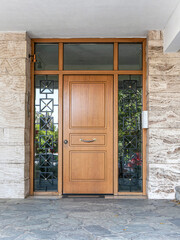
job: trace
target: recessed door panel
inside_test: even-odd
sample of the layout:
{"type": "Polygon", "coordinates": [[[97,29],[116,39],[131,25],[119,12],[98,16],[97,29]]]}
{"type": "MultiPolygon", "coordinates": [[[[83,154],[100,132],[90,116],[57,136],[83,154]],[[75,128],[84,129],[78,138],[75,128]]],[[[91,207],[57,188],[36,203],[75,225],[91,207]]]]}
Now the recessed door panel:
{"type": "Polygon", "coordinates": [[[73,151],[71,152],[70,153],[70,165],[71,177],[71,181],[79,181],[101,181],[105,180],[105,170],[106,152],[98,151],[73,151]]]}
{"type": "Polygon", "coordinates": [[[105,146],[106,142],[106,135],[104,134],[71,134],[70,137],[70,145],[73,146],[86,146],[84,147],[91,146],[105,146]]]}
{"type": "Polygon", "coordinates": [[[105,127],[105,94],[105,83],[98,82],[94,81],[96,82],[85,82],[81,83],[75,82],[70,84],[70,120],[71,126],[69,127],[78,128],[92,128],[105,127]]]}
{"type": "Polygon", "coordinates": [[[64,101],[63,105],[64,109],[63,128],[63,194],[113,194],[113,76],[105,75],[71,75],[64,77],[64,101]]]}

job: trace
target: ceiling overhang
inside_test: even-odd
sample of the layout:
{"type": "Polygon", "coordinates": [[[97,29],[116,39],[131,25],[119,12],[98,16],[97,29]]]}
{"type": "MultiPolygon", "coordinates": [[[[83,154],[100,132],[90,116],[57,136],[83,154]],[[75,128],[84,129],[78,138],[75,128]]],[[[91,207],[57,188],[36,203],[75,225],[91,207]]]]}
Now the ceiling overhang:
{"type": "Polygon", "coordinates": [[[51,1],[47,0],[9,0],[0,0],[0,32],[9,31],[19,32],[26,31],[31,38],[127,38],[146,37],[149,30],[164,30],[165,36],[165,48],[167,51],[172,50],[174,51],[178,49],[179,35],[179,31],[175,25],[179,24],[179,19],[174,25],[173,13],[177,16],[174,19],[177,19],[180,8],[177,6],[180,0],[175,0],[171,1],[167,0],[127,0],[88,0],[55,0],[51,1]]]}

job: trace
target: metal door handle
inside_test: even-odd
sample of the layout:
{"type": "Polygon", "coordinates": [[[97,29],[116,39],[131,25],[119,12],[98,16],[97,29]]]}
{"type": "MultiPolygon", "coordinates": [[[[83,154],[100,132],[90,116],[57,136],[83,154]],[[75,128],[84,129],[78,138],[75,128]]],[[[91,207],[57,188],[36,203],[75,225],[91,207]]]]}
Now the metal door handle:
{"type": "Polygon", "coordinates": [[[68,140],[64,140],[64,144],[67,144],[68,142],[68,140]]]}
{"type": "Polygon", "coordinates": [[[88,143],[96,141],[96,138],[91,139],[93,140],[86,140],[80,139],[81,142],[85,142],[88,143]]]}

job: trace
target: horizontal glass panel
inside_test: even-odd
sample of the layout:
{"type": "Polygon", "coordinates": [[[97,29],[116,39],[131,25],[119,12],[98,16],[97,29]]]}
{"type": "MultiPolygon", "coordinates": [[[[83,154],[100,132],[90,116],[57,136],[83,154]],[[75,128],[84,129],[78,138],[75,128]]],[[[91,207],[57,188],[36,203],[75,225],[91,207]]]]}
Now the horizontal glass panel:
{"type": "Polygon", "coordinates": [[[92,43],[94,44],[64,44],[64,70],[113,70],[113,44],[98,44],[92,43]]]}
{"type": "Polygon", "coordinates": [[[34,191],[57,191],[58,183],[58,76],[54,75],[36,75],[35,78],[35,146],[34,169],[34,191]]]}
{"type": "Polygon", "coordinates": [[[143,165],[142,156],[142,130],[141,123],[142,101],[142,77],[138,75],[120,75],[118,83],[118,174],[119,192],[142,192],[142,163],[143,165]]]}
{"type": "Polygon", "coordinates": [[[35,64],[35,70],[58,70],[58,44],[46,43],[36,43],[35,46],[35,50],[36,60],[37,60],[35,64]]]}
{"type": "Polygon", "coordinates": [[[142,70],[142,44],[140,43],[120,43],[119,46],[119,70],[142,70]]]}

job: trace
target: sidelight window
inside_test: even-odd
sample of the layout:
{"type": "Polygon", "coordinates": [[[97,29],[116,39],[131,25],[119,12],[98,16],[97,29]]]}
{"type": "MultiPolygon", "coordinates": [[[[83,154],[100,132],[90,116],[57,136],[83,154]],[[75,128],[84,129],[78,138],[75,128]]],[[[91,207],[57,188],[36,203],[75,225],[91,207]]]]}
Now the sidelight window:
{"type": "Polygon", "coordinates": [[[34,191],[57,191],[58,169],[58,76],[54,75],[39,75],[35,77],[35,145],[34,174],[34,191]]]}
{"type": "Polygon", "coordinates": [[[142,156],[142,128],[141,123],[142,101],[142,76],[138,75],[120,75],[118,83],[118,180],[119,192],[138,192],[142,191],[142,167],[143,163],[142,156]]]}

